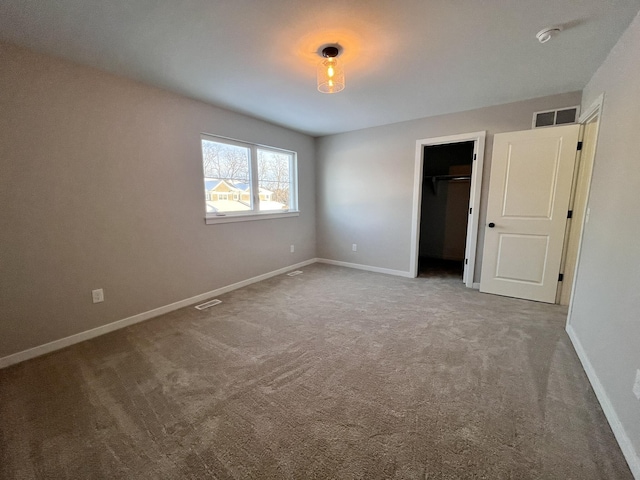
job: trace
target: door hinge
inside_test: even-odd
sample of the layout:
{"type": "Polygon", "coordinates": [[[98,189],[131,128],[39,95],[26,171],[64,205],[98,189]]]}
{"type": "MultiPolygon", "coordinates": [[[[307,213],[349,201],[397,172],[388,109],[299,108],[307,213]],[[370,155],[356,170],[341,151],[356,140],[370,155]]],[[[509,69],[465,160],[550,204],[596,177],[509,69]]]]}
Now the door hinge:
{"type": "Polygon", "coordinates": [[[569,210],[567,216],[568,219],[571,219],[573,215],[573,211],[571,210],[569,210]]]}
{"type": "Polygon", "coordinates": [[[465,265],[469,264],[468,263],[468,259],[465,259],[465,265]]]}
{"type": "Polygon", "coordinates": [[[469,214],[472,214],[472,207],[470,207],[469,210],[469,214]]]}
{"type": "Polygon", "coordinates": [[[564,275],[561,273],[560,272],[558,279],[559,283],[560,281],[564,281],[563,280],[564,275]]]}
{"type": "Polygon", "coordinates": [[[583,146],[583,142],[581,141],[579,141],[577,145],[577,150],[580,151],[582,150],[583,146]]]}
{"type": "Polygon", "coordinates": [[[474,162],[477,158],[477,154],[474,153],[473,156],[473,157],[474,162]]]}

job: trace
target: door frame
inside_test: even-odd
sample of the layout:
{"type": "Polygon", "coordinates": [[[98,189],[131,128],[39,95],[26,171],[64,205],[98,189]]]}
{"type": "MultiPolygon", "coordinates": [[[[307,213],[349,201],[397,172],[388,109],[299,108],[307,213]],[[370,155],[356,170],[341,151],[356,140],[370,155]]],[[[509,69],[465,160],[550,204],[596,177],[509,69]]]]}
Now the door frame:
{"type": "MultiPolygon", "coordinates": [[[[580,267],[585,226],[587,221],[590,201],[590,192],[592,183],[593,173],[597,156],[597,147],[604,100],[604,93],[601,93],[586,111],[579,117],[579,124],[584,125],[598,116],[598,125],[596,129],[594,150],[593,157],[594,166],[592,169],[591,176],[587,179],[586,192],[585,213],[579,232],[579,241],[577,249],[576,259],[571,288],[572,289],[569,302],[567,320],[567,328],[571,323],[573,306],[576,289],[575,287],[580,267]]],[[[562,288],[565,288],[563,284],[562,288]]]]}
{"type": "Polygon", "coordinates": [[[475,269],[481,194],[486,131],[476,132],[430,138],[417,140],[415,157],[411,240],[409,273],[415,278],[418,274],[419,238],[420,232],[421,209],[424,157],[424,146],[453,144],[474,141],[474,159],[472,165],[471,183],[469,204],[470,212],[468,216],[466,241],[465,242],[465,261],[463,277],[464,284],[469,288],[473,288],[473,280],[475,269]]]}

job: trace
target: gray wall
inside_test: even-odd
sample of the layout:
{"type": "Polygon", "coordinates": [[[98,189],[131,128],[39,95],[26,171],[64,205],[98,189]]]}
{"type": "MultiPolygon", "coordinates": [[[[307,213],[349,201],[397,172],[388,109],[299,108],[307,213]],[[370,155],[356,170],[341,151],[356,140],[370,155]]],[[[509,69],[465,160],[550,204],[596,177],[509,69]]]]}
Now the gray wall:
{"type": "Polygon", "coordinates": [[[311,137],[121,78],[5,44],[0,44],[0,259],[0,357],[99,326],[315,257],[315,214],[314,141],[311,137]],[[199,133],[206,132],[298,151],[300,217],[206,226],[199,133]],[[91,301],[91,289],[104,288],[106,302],[94,305],[91,301]],[[297,245],[294,255],[289,252],[290,243],[297,245]]]}
{"type": "Polygon", "coordinates": [[[317,171],[318,257],[408,272],[410,257],[414,169],[416,140],[434,137],[487,130],[483,183],[475,281],[479,281],[484,233],[484,227],[493,138],[494,133],[531,129],[532,112],[580,104],[581,92],[564,94],[452,114],[426,118],[319,138],[316,142],[317,171]],[[358,252],[351,252],[352,243],[358,244],[358,252]]]}
{"type": "Polygon", "coordinates": [[[583,107],[587,109],[601,93],[605,93],[589,201],[591,212],[589,222],[585,227],[572,308],[571,325],[627,434],[637,455],[640,455],[640,403],[631,392],[636,372],[640,367],[640,212],[640,134],[640,15],[633,22],[584,90],[583,107]]]}

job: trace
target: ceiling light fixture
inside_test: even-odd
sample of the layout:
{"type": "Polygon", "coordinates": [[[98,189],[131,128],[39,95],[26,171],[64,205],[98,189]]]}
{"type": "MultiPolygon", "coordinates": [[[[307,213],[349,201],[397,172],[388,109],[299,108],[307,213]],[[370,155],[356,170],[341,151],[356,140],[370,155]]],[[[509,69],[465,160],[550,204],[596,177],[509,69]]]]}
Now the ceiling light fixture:
{"type": "Polygon", "coordinates": [[[340,52],[338,44],[324,47],[321,51],[321,55],[325,58],[317,65],[317,87],[320,92],[325,93],[336,93],[342,91],[345,86],[345,79],[343,70],[337,59],[340,52]]]}
{"type": "Polygon", "coordinates": [[[539,42],[543,44],[547,42],[553,37],[561,32],[562,28],[558,26],[554,26],[552,27],[547,27],[543,29],[536,34],[536,38],[537,38],[539,42]]]}

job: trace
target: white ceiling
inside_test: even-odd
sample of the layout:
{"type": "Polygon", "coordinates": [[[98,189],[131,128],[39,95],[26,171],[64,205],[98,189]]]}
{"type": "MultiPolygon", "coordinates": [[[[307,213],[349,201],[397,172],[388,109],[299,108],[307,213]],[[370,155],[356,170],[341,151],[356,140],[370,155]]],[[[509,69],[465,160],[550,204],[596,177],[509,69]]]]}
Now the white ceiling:
{"type": "Polygon", "coordinates": [[[0,5],[0,39],[128,77],[317,136],[582,89],[638,11],[639,0],[227,0],[1,0],[0,5]],[[340,43],[347,78],[345,91],[330,96],[316,91],[315,69],[318,47],[328,43],[340,43]],[[537,42],[534,35],[543,27],[559,23],[565,27],[562,35],[543,45],[537,42]]]}

